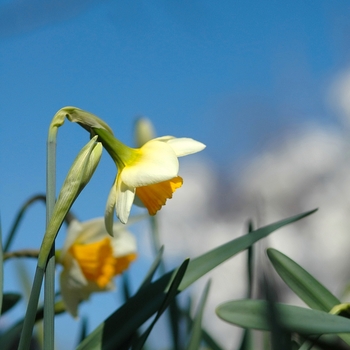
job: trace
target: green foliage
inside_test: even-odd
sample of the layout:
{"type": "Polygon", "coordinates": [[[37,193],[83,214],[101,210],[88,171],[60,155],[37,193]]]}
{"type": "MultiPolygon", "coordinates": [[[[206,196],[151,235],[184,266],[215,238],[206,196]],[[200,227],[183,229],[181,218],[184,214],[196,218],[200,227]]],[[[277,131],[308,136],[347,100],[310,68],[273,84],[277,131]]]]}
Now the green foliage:
{"type": "Polygon", "coordinates": [[[187,350],[195,350],[200,348],[200,346],[202,339],[202,321],[203,313],[205,305],[208,295],[210,287],[210,281],[208,281],[203,292],[201,299],[199,303],[198,310],[194,319],[193,325],[192,328],[192,332],[189,344],[187,348],[187,350]]]}
{"type": "Polygon", "coordinates": [[[290,288],[311,308],[328,312],[336,305],[340,303],[339,299],[335,297],[332,293],[319,282],[310,274],[295,262],[279,251],[271,248],[267,250],[267,254],[276,271],[290,288]]]}
{"type": "MultiPolygon", "coordinates": [[[[275,307],[280,316],[281,326],[288,331],[300,333],[306,335],[336,334],[350,332],[350,320],[340,316],[329,314],[323,311],[308,309],[284,304],[276,303],[275,307]]],[[[271,331],[271,322],[269,322],[269,306],[267,301],[261,300],[238,300],[234,301],[230,301],[218,306],[217,313],[219,317],[228,322],[241,327],[267,331],[271,331]]]]}
{"type": "Polygon", "coordinates": [[[4,293],[3,296],[1,312],[1,316],[2,315],[16,305],[19,300],[21,299],[21,295],[16,293],[4,293]]]}

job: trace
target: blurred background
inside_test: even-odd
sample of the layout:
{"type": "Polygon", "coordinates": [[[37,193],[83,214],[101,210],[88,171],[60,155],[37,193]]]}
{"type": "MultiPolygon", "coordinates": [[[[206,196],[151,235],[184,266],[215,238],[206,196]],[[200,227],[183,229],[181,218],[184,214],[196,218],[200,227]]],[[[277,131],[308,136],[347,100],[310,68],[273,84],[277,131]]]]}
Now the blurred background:
{"type": "MultiPolygon", "coordinates": [[[[350,211],[350,131],[350,5],[348,1],[296,1],[290,2],[262,1],[145,1],[135,2],[80,0],[0,0],[0,17],[1,181],[1,217],[3,232],[6,237],[19,206],[32,195],[45,192],[46,137],[50,120],[60,108],[70,105],[92,112],[106,121],[121,141],[133,146],[134,121],[138,116],[147,116],[152,121],[158,134],[191,137],[208,145],[205,151],[182,160],[180,172],[185,184],[159,213],[160,226],[169,268],[188,256],[193,257],[245,233],[247,220],[252,219],[257,227],[316,207],[320,210],[311,217],[275,233],[258,245],[264,260],[264,247],[272,246],[283,251],[305,267],[339,296],[343,293],[349,280],[350,211]]],[[[205,317],[208,327],[221,344],[228,347],[239,341],[239,333],[213,315],[215,306],[226,300],[243,297],[246,289],[245,256],[241,255],[211,273],[213,282],[205,317]]],[[[72,208],[81,221],[103,215],[107,196],[115,175],[115,166],[105,153],[94,177],[72,208]]],[[[67,121],[58,134],[58,187],[62,182],[74,157],[88,139],[86,131],[67,121]]],[[[27,213],[12,249],[39,247],[44,230],[45,220],[44,205],[37,204],[27,213]]],[[[140,255],[130,272],[135,289],[152,259],[147,224],[137,224],[135,232],[138,236],[140,255]]],[[[89,325],[92,329],[111,313],[110,304],[117,301],[116,292],[97,296],[80,308],[82,316],[93,313],[89,325]]],[[[79,323],[68,316],[57,318],[58,348],[73,349],[79,323]]],[[[5,289],[15,291],[22,287],[18,277],[19,264],[8,261],[5,272],[5,289]]],[[[24,312],[24,301],[3,322],[5,326],[24,312]]],[[[192,288],[193,295],[199,295],[205,279],[192,288]]],[[[163,347],[168,338],[164,332],[156,339],[163,347]]],[[[285,301],[299,302],[287,293],[285,301]]],[[[56,246],[63,245],[63,229],[56,246]]],[[[31,274],[31,262],[25,264],[31,274]]]]}

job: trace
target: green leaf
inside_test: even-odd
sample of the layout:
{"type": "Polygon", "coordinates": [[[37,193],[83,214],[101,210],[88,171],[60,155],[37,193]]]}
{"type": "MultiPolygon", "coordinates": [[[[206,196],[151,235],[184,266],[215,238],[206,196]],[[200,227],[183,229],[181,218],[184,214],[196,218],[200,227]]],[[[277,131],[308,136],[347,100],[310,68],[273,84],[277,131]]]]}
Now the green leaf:
{"type": "MultiPolygon", "coordinates": [[[[172,279],[175,271],[171,271],[160,278],[156,281],[151,283],[137,293],[103,322],[78,346],[77,350],[109,349],[113,350],[117,348],[160,308],[165,297],[165,291],[172,279]]],[[[280,221],[259,229],[229,242],[197,258],[190,261],[184,277],[178,289],[178,293],[182,291],[205,274],[226,260],[232,257],[236,254],[246,249],[260,239],[265,237],[277,229],[301,219],[317,211],[313,210],[280,221]]]]}
{"type": "Polygon", "coordinates": [[[239,350],[253,350],[255,349],[254,342],[254,337],[251,330],[249,329],[244,329],[244,331],[240,345],[238,349],[239,350]]]}
{"type": "MultiPolygon", "coordinates": [[[[202,328],[202,339],[205,343],[206,344],[206,348],[213,350],[223,350],[223,348],[218,344],[216,340],[214,340],[210,334],[205,330],[207,329],[202,328]]],[[[182,310],[182,314],[186,317],[186,321],[188,322],[188,329],[192,329],[194,321],[193,320],[190,315],[191,305],[192,303],[190,298],[189,303],[189,304],[188,304],[185,309],[182,310]]]]}
{"type": "Polygon", "coordinates": [[[198,310],[194,319],[192,330],[192,334],[190,340],[187,350],[195,350],[200,349],[200,346],[202,338],[202,319],[204,308],[207,298],[209,292],[210,284],[210,280],[209,280],[206,285],[199,303],[198,310]]]}
{"type": "Polygon", "coordinates": [[[18,212],[13,223],[9,233],[5,241],[3,251],[7,253],[9,249],[17,232],[19,225],[22,220],[25,213],[29,208],[29,207],[37,201],[41,201],[46,202],[46,196],[44,195],[38,194],[40,195],[35,195],[29,198],[22,206],[18,212]]]}
{"type": "Polygon", "coordinates": [[[14,349],[14,345],[18,340],[23,326],[23,322],[18,322],[9,329],[2,334],[1,334],[0,338],[1,348],[3,350],[10,350],[14,349]]]}
{"type": "Polygon", "coordinates": [[[3,305],[2,307],[3,299],[3,285],[4,281],[3,272],[4,254],[2,242],[2,230],[1,219],[0,221],[0,307],[1,313],[3,310],[3,305]]]}
{"type": "Polygon", "coordinates": [[[335,296],[302,267],[282,253],[269,247],[267,254],[272,264],[277,272],[287,285],[307,304],[310,308],[323,311],[328,312],[336,305],[342,303],[335,296]]]}
{"type": "Polygon", "coordinates": [[[79,328],[79,343],[85,339],[87,334],[88,334],[88,318],[86,317],[82,317],[79,328]]]}
{"type": "Polygon", "coordinates": [[[152,264],[143,281],[140,286],[139,290],[150,284],[158,268],[161,263],[164,250],[164,246],[161,246],[155,259],[152,264]]]}
{"type": "Polygon", "coordinates": [[[189,259],[186,259],[181,265],[176,272],[176,274],[170,286],[168,291],[165,296],[164,300],[157,313],[156,317],[148,328],[140,338],[138,342],[131,348],[134,350],[141,350],[144,344],[153,328],[155,324],[163,313],[174,299],[178,293],[178,287],[182,280],[187,268],[189,263],[189,259]]]}
{"type": "MultiPolygon", "coordinates": [[[[247,262],[247,277],[248,283],[247,294],[247,298],[252,298],[253,294],[253,284],[254,276],[253,274],[254,270],[254,266],[253,261],[254,253],[253,246],[248,247],[247,262]]],[[[242,335],[242,339],[239,347],[238,350],[253,350],[254,348],[254,338],[252,333],[249,329],[245,329],[242,335]]],[[[252,232],[254,227],[253,222],[254,221],[250,220],[248,222],[248,232],[252,232]]]]}
{"type": "Polygon", "coordinates": [[[5,293],[3,296],[2,306],[1,313],[2,314],[9,310],[15,305],[16,305],[19,300],[21,299],[21,295],[20,294],[12,293],[5,293]]]}
{"type": "MultiPolygon", "coordinates": [[[[13,325],[0,335],[0,338],[1,350],[10,350],[14,349],[14,345],[16,341],[17,343],[18,341],[22,327],[23,329],[24,318],[13,325]]],[[[55,311],[56,315],[63,313],[65,310],[64,305],[62,301],[58,301],[55,305],[55,311]]],[[[35,318],[36,323],[37,322],[42,320],[44,315],[44,308],[40,307],[37,311],[35,318]]],[[[32,336],[29,341],[30,343],[32,338],[32,336]]]]}
{"type": "Polygon", "coordinates": [[[246,249],[259,240],[267,236],[274,231],[288,224],[292,223],[312,214],[318,210],[316,209],[311,211],[288,218],[258,229],[225,244],[204,254],[201,256],[191,261],[185,276],[180,286],[181,291],[185,289],[194,282],[211,270],[236,254],[246,249]]]}
{"type": "Polygon", "coordinates": [[[261,280],[260,287],[262,295],[266,298],[267,308],[266,312],[267,320],[269,324],[268,327],[271,331],[269,335],[270,335],[270,346],[271,350],[292,350],[291,335],[289,331],[284,328],[282,316],[276,306],[277,300],[276,288],[273,286],[273,282],[264,271],[263,275],[261,280]]]}
{"type": "MultiPolygon", "coordinates": [[[[328,312],[335,306],[341,303],[339,299],[335,297],[332,293],[309,273],[294,261],[282,253],[269,247],[267,254],[272,264],[277,272],[287,285],[310,307],[317,310],[328,312]]],[[[339,336],[350,346],[350,334],[340,334],[339,336]]]]}
{"type": "MultiPolygon", "coordinates": [[[[276,303],[275,306],[278,311],[282,325],[286,330],[310,335],[329,334],[350,333],[350,320],[346,318],[321,311],[308,309],[284,304],[276,303]]],[[[224,320],[235,325],[245,328],[250,328],[260,330],[270,331],[270,323],[268,319],[268,302],[261,300],[238,300],[224,303],[217,308],[216,312],[219,317],[224,320]]]]}

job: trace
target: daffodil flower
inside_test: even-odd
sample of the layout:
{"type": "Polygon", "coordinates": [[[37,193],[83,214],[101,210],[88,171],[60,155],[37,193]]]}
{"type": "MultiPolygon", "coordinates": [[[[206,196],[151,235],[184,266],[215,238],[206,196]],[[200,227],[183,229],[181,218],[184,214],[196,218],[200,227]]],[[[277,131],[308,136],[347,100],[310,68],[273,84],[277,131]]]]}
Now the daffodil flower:
{"type": "Polygon", "coordinates": [[[131,148],[123,144],[107,131],[103,129],[94,129],[95,133],[100,137],[101,142],[115,162],[118,169],[118,172],[108,198],[107,202],[105,218],[107,231],[112,234],[113,217],[114,207],[119,220],[123,223],[127,222],[130,212],[133,203],[136,195],[147,209],[150,215],[155,215],[158,210],[163,206],[168,198],[172,198],[172,195],[176,189],[182,186],[183,179],[178,176],[179,166],[178,157],[184,156],[198,152],[205,148],[204,144],[189,138],[177,138],[168,136],[152,139],[139,148],[131,148]]]}
{"type": "Polygon", "coordinates": [[[72,122],[78,123],[93,135],[98,135],[101,142],[116,164],[118,171],[107,201],[105,216],[105,221],[107,232],[113,235],[113,217],[115,208],[117,216],[122,223],[126,223],[136,196],[136,202],[139,201],[147,208],[150,215],[154,215],[165,204],[167,199],[171,198],[176,189],[182,186],[183,180],[178,176],[179,166],[178,157],[180,157],[199,152],[205,148],[204,144],[189,138],[177,138],[170,136],[166,136],[149,140],[139,148],[130,148],[115,138],[110,127],[102,120],[90,113],[74,107],[63,107],[55,116],[52,125],[59,126],[63,124],[65,117],[72,122]]]}
{"type": "Polygon", "coordinates": [[[84,223],[74,220],[69,224],[66,241],[62,250],[57,255],[57,260],[63,267],[60,277],[61,295],[67,311],[75,317],[78,315],[78,304],[82,301],[88,299],[91,293],[113,290],[115,287],[113,280],[114,276],[120,274],[128,268],[130,264],[136,257],[136,241],[133,235],[128,232],[123,224],[117,223],[113,226],[114,237],[111,237],[106,231],[103,217],[83,222],[84,223]]]}

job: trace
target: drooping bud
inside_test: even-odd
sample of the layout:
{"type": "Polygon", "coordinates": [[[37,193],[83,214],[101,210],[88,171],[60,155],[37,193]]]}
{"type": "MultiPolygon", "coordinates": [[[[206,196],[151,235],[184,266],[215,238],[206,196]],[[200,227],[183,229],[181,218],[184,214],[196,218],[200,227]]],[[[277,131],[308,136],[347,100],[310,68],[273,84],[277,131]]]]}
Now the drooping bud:
{"type": "Polygon", "coordinates": [[[53,212],[44,237],[40,251],[38,262],[38,266],[43,267],[45,266],[47,257],[56,236],[63,222],[65,217],[78,195],[90,180],[99,162],[102,152],[102,144],[96,141],[98,136],[94,136],[81,150],[73,163],[63,184],[57,200],[53,209],[53,212]]]}
{"type": "Polygon", "coordinates": [[[141,117],[137,119],[135,123],[134,136],[136,147],[140,147],[144,145],[147,142],[154,138],[155,138],[155,130],[153,125],[149,119],[144,117],[141,117]]]}

